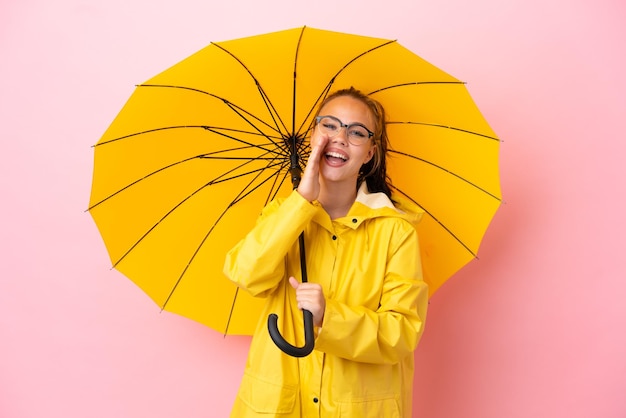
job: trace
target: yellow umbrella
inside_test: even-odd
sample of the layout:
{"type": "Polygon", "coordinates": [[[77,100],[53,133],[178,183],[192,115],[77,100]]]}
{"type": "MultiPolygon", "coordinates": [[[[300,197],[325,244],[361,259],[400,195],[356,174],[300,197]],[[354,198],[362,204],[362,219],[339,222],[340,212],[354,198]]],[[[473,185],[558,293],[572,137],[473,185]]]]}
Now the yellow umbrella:
{"type": "Polygon", "coordinates": [[[305,27],[212,44],[138,86],[95,147],[94,173],[89,209],[101,233],[114,267],[136,283],[163,309],[194,319],[224,334],[252,334],[263,302],[240,291],[221,274],[225,253],[252,228],[261,209],[273,198],[292,191],[291,179],[305,163],[309,152],[308,135],[316,105],[331,91],[352,86],[379,100],[386,107],[391,149],[387,167],[397,195],[412,200],[426,212],[419,228],[425,277],[433,293],[459,269],[476,256],[482,238],[501,200],[498,170],[499,141],[475,105],[464,84],[393,41],[305,27]]]}

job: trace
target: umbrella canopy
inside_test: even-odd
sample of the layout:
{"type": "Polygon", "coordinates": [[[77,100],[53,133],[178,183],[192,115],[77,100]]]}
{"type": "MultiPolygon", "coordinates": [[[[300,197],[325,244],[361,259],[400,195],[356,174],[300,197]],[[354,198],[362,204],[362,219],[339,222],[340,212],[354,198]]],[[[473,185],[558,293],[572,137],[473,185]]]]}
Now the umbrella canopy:
{"type": "Polygon", "coordinates": [[[390,142],[388,173],[395,187],[394,195],[413,201],[426,212],[419,226],[424,273],[432,295],[448,278],[476,256],[482,238],[501,200],[498,170],[499,141],[469,95],[465,84],[424,60],[395,41],[334,32],[305,27],[212,44],[138,86],[95,147],[94,173],[89,209],[99,229],[114,267],[136,283],[163,309],[186,316],[225,334],[253,334],[262,302],[240,291],[221,273],[226,252],[252,228],[261,209],[275,197],[288,194],[293,188],[291,179],[306,162],[310,149],[308,137],[317,105],[332,91],[353,86],[381,102],[387,111],[390,142]]]}

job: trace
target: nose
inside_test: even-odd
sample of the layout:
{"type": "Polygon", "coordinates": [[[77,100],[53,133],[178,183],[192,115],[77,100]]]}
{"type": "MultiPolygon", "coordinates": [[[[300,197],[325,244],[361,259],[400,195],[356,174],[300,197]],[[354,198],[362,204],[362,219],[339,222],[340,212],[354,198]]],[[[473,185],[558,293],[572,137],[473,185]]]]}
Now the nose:
{"type": "Polygon", "coordinates": [[[348,141],[348,134],[347,127],[343,126],[339,129],[339,130],[336,135],[331,138],[330,139],[331,142],[337,142],[346,145],[348,141]]]}

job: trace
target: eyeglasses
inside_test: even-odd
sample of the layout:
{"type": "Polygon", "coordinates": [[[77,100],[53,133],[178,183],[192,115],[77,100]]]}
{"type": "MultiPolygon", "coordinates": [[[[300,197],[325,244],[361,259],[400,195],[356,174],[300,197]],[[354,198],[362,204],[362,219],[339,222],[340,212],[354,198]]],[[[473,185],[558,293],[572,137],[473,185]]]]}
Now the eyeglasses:
{"type": "Polygon", "coordinates": [[[372,132],[363,125],[359,123],[347,124],[342,123],[338,118],[328,115],[318,116],[316,118],[317,125],[322,133],[326,135],[330,138],[332,138],[339,134],[342,128],[346,128],[348,141],[353,145],[358,146],[363,144],[375,134],[372,132]]]}

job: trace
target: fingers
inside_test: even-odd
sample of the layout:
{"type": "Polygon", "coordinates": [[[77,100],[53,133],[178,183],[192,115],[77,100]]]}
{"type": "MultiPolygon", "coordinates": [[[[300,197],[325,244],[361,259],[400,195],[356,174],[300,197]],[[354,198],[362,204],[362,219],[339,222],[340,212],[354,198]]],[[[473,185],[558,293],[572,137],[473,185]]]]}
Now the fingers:
{"type": "Polygon", "coordinates": [[[312,163],[317,167],[318,167],[325,148],[328,142],[328,138],[324,135],[320,135],[317,139],[313,145],[312,143],[312,148],[310,156],[308,161],[307,166],[312,163]]]}
{"type": "Polygon", "coordinates": [[[289,281],[290,285],[296,290],[296,299],[298,308],[302,310],[309,310],[313,315],[315,326],[320,326],[324,316],[325,308],[325,299],[321,285],[314,283],[300,283],[294,278],[290,276],[289,281]]]}
{"type": "Polygon", "coordinates": [[[298,289],[300,283],[293,277],[289,277],[289,282],[291,286],[295,289],[298,289]]]}
{"type": "Polygon", "coordinates": [[[322,289],[320,285],[315,283],[301,283],[293,277],[289,277],[288,281],[292,288],[296,290],[296,300],[299,302],[314,302],[320,299],[323,299],[323,293],[322,289]]]}
{"type": "Polygon", "coordinates": [[[318,198],[320,186],[319,182],[320,162],[323,156],[324,150],[328,142],[328,138],[322,135],[317,137],[312,143],[312,149],[300,183],[298,187],[298,192],[306,199],[311,202],[318,198]]]}
{"type": "Polygon", "coordinates": [[[319,300],[323,295],[321,287],[319,284],[309,283],[300,283],[296,288],[295,286],[296,292],[296,299],[303,301],[312,301],[319,300]]]}

